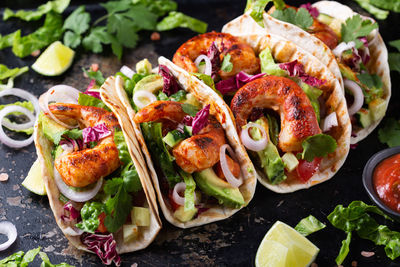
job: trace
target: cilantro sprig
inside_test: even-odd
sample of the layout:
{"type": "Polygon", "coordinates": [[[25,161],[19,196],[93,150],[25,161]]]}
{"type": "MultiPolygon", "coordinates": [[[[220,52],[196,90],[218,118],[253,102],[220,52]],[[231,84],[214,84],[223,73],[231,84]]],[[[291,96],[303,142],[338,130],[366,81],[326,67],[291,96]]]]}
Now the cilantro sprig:
{"type": "Polygon", "coordinates": [[[383,127],[378,131],[378,137],[381,143],[385,143],[386,144],[390,147],[400,146],[400,122],[397,120],[393,118],[388,118],[385,122],[383,127]]]}
{"type": "Polygon", "coordinates": [[[398,53],[389,53],[388,61],[389,61],[390,70],[399,72],[400,74],[400,39],[398,40],[397,40],[389,42],[390,45],[398,50],[398,53]]]}
{"type": "Polygon", "coordinates": [[[364,44],[357,38],[367,36],[371,31],[378,28],[378,24],[376,22],[372,22],[371,20],[364,19],[358,14],[348,19],[347,19],[343,25],[342,23],[341,32],[341,41],[347,43],[353,41],[356,43],[356,47],[359,48],[364,44]]]}
{"type": "Polygon", "coordinates": [[[305,30],[306,30],[313,25],[313,19],[309,12],[304,8],[300,8],[296,11],[295,9],[291,8],[285,8],[287,9],[280,10],[276,10],[270,15],[273,17],[279,20],[287,22],[295,25],[305,30]]]}

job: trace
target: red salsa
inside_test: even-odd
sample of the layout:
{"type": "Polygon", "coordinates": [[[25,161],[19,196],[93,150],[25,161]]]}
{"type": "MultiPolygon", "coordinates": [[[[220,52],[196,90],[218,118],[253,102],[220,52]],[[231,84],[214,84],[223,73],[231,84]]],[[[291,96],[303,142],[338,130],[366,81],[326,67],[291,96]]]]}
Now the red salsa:
{"type": "Polygon", "coordinates": [[[395,211],[400,212],[400,154],[397,154],[388,158],[387,158],[378,164],[374,171],[373,178],[373,184],[376,191],[380,199],[390,208],[395,211]]]}

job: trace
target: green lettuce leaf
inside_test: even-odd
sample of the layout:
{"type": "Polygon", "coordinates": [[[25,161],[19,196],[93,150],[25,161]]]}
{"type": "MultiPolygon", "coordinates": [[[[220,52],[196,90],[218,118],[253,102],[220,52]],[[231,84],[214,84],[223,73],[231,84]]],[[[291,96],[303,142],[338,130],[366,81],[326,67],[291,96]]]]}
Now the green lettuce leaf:
{"type": "Polygon", "coordinates": [[[307,216],[309,217],[304,218],[295,226],[295,230],[304,236],[306,236],[313,233],[318,231],[326,227],[327,226],[318,220],[318,219],[311,215],[307,216]]]}
{"type": "Polygon", "coordinates": [[[25,253],[23,251],[19,251],[1,260],[0,261],[0,267],[3,264],[8,264],[15,263],[16,265],[21,263],[22,261],[22,259],[25,253]]]}
{"type": "Polygon", "coordinates": [[[270,15],[273,17],[279,20],[293,24],[305,30],[312,26],[313,22],[313,19],[309,12],[304,8],[300,8],[296,11],[295,9],[291,8],[285,8],[287,9],[280,10],[276,10],[270,15]]]}
{"type": "Polygon", "coordinates": [[[16,35],[20,35],[21,30],[18,30],[14,32],[3,36],[0,33],[0,50],[1,50],[8,47],[12,47],[14,38],[16,35]]]}
{"type": "Polygon", "coordinates": [[[42,247],[38,247],[38,248],[27,251],[23,257],[21,263],[20,262],[20,267],[27,267],[34,259],[39,252],[41,248],[42,247]]]}
{"type": "Polygon", "coordinates": [[[42,260],[42,263],[40,267],[75,267],[66,263],[54,264],[51,263],[46,253],[44,252],[39,252],[39,254],[42,260]]]}
{"type": "Polygon", "coordinates": [[[231,55],[229,53],[225,55],[221,65],[221,70],[225,72],[231,72],[233,68],[233,65],[230,60],[231,59],[231,55]]]}
{"type": "Polygon", "coordinates": [[[52,11],[53,11],[60,14],[67,8],[70,2],[70,0],[55,0],[53,1],[49,1],[45,4],[41,5],[36,9],[38,10],[28,10],[30,11],[20,10],[14,13],[11,9],[7,8],[4,11],[3,15],[3,19],[4,21],[9,19],[10,18],[14,17],[26,21],[38,20],[39,19],[44,15],[52,11]]]}
{"type": "Polygon", "coordinates": [[[191,104],[185,103],[183,103],[182,106],[183,111],[193,117],[196,115],[199,110],[197,107],[191,104]]]}
{"type": "Polygon", "coordinates": [[[126,142],[122,131],[120,130],[116,130],[114,133],[114,141],[116,145],[119,152],[119,158],[123,165],[130,164],[132,161],[132,159],[129,152],[128,147],[126,142]]]}
{"type": "Polygon", "coordinates": [[[184,211],[191,211],[196,209],[195,206],[195,192],[196,184],[191,174],[189,174],[181,170],[179,172],[180,174],[183,178],[186,186],[184,194],[185,199],[184,202],[184,211]]]}
{"type": "Polygon", "coordinates": [[[105,103],[101,100],[95,97],[81,93],[79,93],[78,103],[79,105],[88,106],[92,106],[102,108],[108,111],[110,111],[110,110],[105,103]]]}
{"type": "MultiPolygon", "coordinates": [[[[34,112],[34,108],[33,104],[29,101],[24,101],[22,102],[18,101],[10,104],[0,105],[0,110],[8,106],[14,105],[22,107],[27,109],[32,112],[34,112]]],[[[22,132],[29,135],[33,134],[34,128],[32,127],[29,128],[24,130],[16,130],[18,131],[13,130],[13,131],[18,132],[22,132]]],[[[17,112],[13,113],[8,114],[10,115],[21,115],[21,113],[20,112],[17,112]]],[[[5,120],[11,123],[13,123],[6,117],[2,119],[5,120]]]]}
{"type": "Polygon", "coordinates": [[[372,4],[370,0],[355,0],[360,6],[373,15],[378,19],[383,20],[385,20],[389,14],[389,11],[386,11],[378,8],[372,4]]]}
{"type": "Polygon", "coordinates": [[[337,144],[335,139],[329,135],[323,134],[319,134],[312,136],[308,137],[302,142],[303,152],[300,154],[301,158],[309,162],[311,162],[317,157],[323,157],[330,153],[334,152],[337,147],[337,144]]]}
{"type": "Polygon", "coordinates": [[[303,82],[300,85],[303,90],[306,94],[309,99],[314,110],[317,118],[318,122],[320,122],[320,107],[319,103],[318,98],[322,95],[323,91],[309,85],[303,82]]]}
{"type": "Polygon", "coordinates": [[[95,202],[86,202],[82,208],[80,212],[82,219],[82,221],[76,224],[76,228],[77,227],[82,230],[89,233],[95,233],[95,232],[100,224],[99,216],[103,211],[104,213],[104,205],[103,203],[95,202]]]}
{"type": "Polygon", "coordinates": [[[172,11],[167,15],[169,16],[166,17],[157,24],[156,29],[159,31],[165,31],[173,29],[180,27],[184,28],[188,28],[192,30],[193,31],[200,33],[205,33],[207,30],[208,25],[204,22],[194,18],[188,16],[180,12],[172,11]]]}
{"type": "Polygon", "coordinates": [[[400,12],[400,2],[397,0],[370,0],[372,4],[380,8],[393,11],[396,12],[400,12]]]}
{"type": "Polygon", "coordinates": [[[400,122],[397,120],[393,118],[388,118],[385,122],[383,127],[379,129],[378,133],[378,137],[381,143],[387,144],[390,147],[400,146],[400,122]]]}
{"type": "Polygon", "coordinates": [[[280,76],[286,76],[286,71],[282,70],[279,66],[280,65],[276,64],[273,58],[270,48],[268,48],[268,47],[261,51],[259,55],[261,68],[261,73],[265,73],[269,75],[280,76]]]}
{"type": "Polygon", "coordinates": [[[347,256],[349,252],[349,248],[351,240],[352,234],[351,232],[347,232],[347,235],[346,239],[342,241],[342,245],[340,249],[339,253],[335,260],[335,261],[337,265],[341,265],[347,256]]]}
{"type": "Polygon", "coordinates": [[[10,69],[6,66],[2,64],[0,64],[0,90],[1,90],[14,87],[14,79],[19,76],[28,71],[29,68],[27,66],[20,68],[16,68],[10,69]]]}
{"type": "Polygon", "coordinates": [[[212,89],[221,97],[223,97],[223,96],[220,91],[216,89],[214,81],[211,76],[201,73],[191,73],[199,79],[203,81],[206,85],[212,89]]]}
{"type": "MultiPolygon", "coordinates": [[[[264,27],[264,25],[262,21],[263,19],[263,13],[267,5],[272,0],[247,0],[245,11],[245,13],[250,12],[250,16],[262,27],[264,27]]],[[[276,9],[280,10],[284,9],[285,5],[284,1],[282,0],[273,0],[274,5],[276,9]]]]}

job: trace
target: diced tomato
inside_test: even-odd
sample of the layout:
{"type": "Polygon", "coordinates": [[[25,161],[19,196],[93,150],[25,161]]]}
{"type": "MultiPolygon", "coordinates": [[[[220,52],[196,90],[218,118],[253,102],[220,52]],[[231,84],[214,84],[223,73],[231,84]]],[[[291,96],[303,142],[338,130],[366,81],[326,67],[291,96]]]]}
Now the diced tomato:
{"type": "Polygon", "coordinates": [[[173,192],[171,189],[169,192],[169,196],[170,204],[174,212],[176,210],[181,206],[179,205],[174,201],[172,196],[173,192]]]}
{"type": "Polygon", "coordinates": [[[104,226],[104,222],[106,215],[103,211],[99,216],[98,218],[99,218],[100,223],[97,229],[97,231],[101,233],[105,233],[108,232],[108,231],[105,225],[104,226]]]}
{"type": "Polygon", "coordinates": [[[297,170],[297,174],[300,180],[305,183],[306,182],[314,175],[319,168],[320,162],[321,162],[321,158],[313,158],[315,159],[311,162],[309,162],[305,160],[299,159],[299,163],[296,169],[297,170]]]}

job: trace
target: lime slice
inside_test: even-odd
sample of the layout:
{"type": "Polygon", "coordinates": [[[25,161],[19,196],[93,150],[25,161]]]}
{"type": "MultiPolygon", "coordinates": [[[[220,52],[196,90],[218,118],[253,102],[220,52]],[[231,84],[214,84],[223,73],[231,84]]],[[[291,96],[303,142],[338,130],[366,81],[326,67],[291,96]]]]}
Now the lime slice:
{"type": "Polygon", "coordinates": [[[258,249],[256,257],[256,266],[259,267],[265,267],[269,266],[278,267],[286,267],[286,261],[288,250],[288,248],[281,244],[275,241],[271,240],[263,240],[258,249]]]}
{"type": "Polygon", "coordinates": [[[63,45],[60,41],[56,41],[49,46],[39,57],[32,66],[32,70],[33,69],[40,74],[47,76],[56,76],[61,74],[67,70],[70,66],[72,64],[75,52],[68,47],[63,45]]]}
{"type": "Polygon", "coordinates": [[[275,250],[284,255],[282,247],[267,250],[263,248],[266,241],[270,247],[271,245],[270,241],[275,241],[288,250],[285,257],[285,265],[278,265],[276,266],[300,267],[309,266],[314,261],[320,249],[317,247],[294,229],[284,223],[277,221],[266,234],[257,252],[256,259],[256,267],[267,266],[274,266],[276,265],[262,265],[263,262],[268,262],[269,259],[274,257],[275,250]]]}
{"type": "Polygon", "coordinates": [[[22,183],[23,186],[30,191],[36,194],[41,195],[46,195],[46,190],[42,176],[41,168],[39,160],[37,159],[33,164],[30,169],[27,176],[23,182],[22,183]]]}

